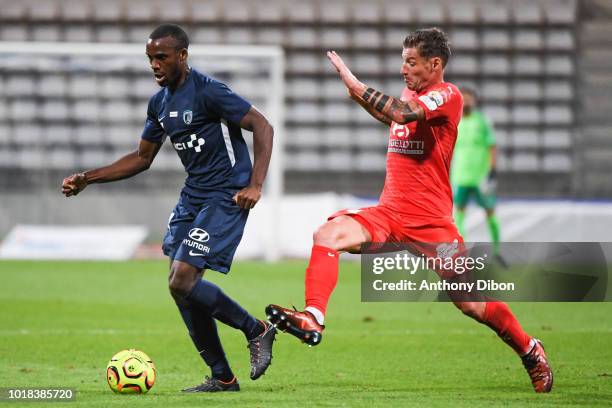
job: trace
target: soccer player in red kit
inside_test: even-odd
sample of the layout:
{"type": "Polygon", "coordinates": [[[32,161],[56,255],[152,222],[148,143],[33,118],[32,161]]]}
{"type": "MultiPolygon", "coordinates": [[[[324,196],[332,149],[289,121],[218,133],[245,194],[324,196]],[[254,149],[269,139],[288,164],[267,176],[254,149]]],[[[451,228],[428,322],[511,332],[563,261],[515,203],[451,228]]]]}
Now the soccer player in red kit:
{"type": "MultiPolygon", "coordinates": [[[[327,52],[328,58],[337,70],[351,97],[378,120],[390,126],[385,185],[378,205],[356,210],[342,210],[332,215],[314,234],[314,243],[305,279],[305,311],[297,311],[270,304],[265,311],[271,322],[310,345],[316,345],[321,341],[325,314],[329,298],[337,283],[340,252],[358,252],[362,244],[392,242],[439,243],[456,247],[463,242],[452,218],[453,203],[452,192],[449,180],[449,171],[463,104],[461,93],[454,84],[443,81],[444,70],[451,53],[446,34],[438,28],[418,29],[406,37],[403,44],[401,72],[406,84],[400,100],[369,87],[358,80],[334,51],[327,52]]],[[[465,314],[490,327],[521,356],[536,392],[548,392],[552,389],[553,376],[540,341],[527,335],[507,305],[496,301],[481,302],[454,300],[453,304],[465,314]]]]}

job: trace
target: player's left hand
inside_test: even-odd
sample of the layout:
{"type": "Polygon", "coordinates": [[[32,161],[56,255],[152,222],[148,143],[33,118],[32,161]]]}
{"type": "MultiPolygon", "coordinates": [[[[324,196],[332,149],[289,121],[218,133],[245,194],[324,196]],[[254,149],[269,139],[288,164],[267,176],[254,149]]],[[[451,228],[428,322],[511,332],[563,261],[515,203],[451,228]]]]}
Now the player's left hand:
{"type": "Polygon", "coordinates": [[[236,193],[233,199],[240,208],[249,210],[253,208],[260,199],[261,197],[261,186],[250,185],[236,193]]]}
{"type": "Polygon", "coordinates": [[[328,51],[327,56],[330,61],[340,75],[341,79],[342,79],[346,86],[350,90],[356,85],[360,83],[357,79],[346,65],[340,56],[334,51],[328,51]]]}

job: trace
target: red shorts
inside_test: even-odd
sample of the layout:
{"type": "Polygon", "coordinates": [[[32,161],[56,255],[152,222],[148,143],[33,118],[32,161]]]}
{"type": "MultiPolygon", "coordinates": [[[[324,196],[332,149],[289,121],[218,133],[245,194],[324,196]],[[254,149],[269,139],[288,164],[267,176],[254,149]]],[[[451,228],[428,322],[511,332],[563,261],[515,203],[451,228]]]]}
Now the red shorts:
{"type": "Polygon", "coordinates": [[[416,247],[429,256],[442,256],[441,252],[448,250],[448,246],[440,245],[444,243],[453,245],[455,249],[463,243],[463,239],[459,233],[452,218],[435,219],[427,218],[420,219],[404,215],[399,215],[389,208],[380,206],[366,207],[355,210],[343,209],[331,215],[328,220],[344,215],[351,217],[360,223],[371,235],[371,243],[416,243],[416,247]],[[436,244],[419,246],[418,243],[436,244]]]}

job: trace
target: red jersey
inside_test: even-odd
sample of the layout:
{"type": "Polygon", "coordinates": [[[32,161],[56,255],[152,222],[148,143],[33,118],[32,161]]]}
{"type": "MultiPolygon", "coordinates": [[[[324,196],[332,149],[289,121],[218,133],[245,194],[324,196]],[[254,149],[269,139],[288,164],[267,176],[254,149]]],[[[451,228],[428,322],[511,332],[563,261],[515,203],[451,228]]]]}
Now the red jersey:
{"type": "Polygon", "coordinates": [[[430,86],[418,93],[405,88],[401,98],[402,102],[413,99],[422,107],[425,113],[425,119],[403,125],[391,123],[387,157],[385,185],[380,198],[380,204],[398,214],[411,216],[407,223],[416,225],[430,223],[442,218],[447,219],[452,217],[453,202],[449,174],[452,155],[457,135],[457,127],[462,114],[463,98],[456,86],[446,81],[430,86]]]}

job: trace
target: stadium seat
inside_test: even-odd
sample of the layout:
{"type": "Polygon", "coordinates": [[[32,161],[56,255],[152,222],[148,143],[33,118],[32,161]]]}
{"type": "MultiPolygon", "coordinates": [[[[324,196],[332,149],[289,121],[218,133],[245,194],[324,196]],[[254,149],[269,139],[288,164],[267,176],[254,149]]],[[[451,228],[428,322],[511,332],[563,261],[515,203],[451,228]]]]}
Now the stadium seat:
{"type": "Polygon", "coordinates": [[[472,50],[476,49],[480,46],[478,36],[474,29],[469,29],[459,28],[457,29],[453,29],[449,34],[450,40],[456,50],[472,50]]]}
{"type": "Polygon", "coordinates": [[[312,127],[296,127],[289,136],[288,134],[285,142],[287,146],[304,147],[316,147],[322,144],[322,136],[320,130],[312,127]]]}
{"type": "Polygon", "coordinates": [[[320,91],[321,91],[323,97],[327,99],[334,99],[338,100],[348,98],[348,96],[346,88],[340,80],[335,78],[333,79],[325,79],[322,84],[320,91]]]}
{"type": "Polygon", "coordinates": [[[4,121],[5,121],[9,114],[6,104],[3,98],[0,98],[0,123],[4,121]]]}
{"type": "Polygon", "coordinates": [[[55,124],[44,127],[44,140],[48,146],[53,146],[57,144],[67,144],[74,140],[73,139],[74,128],[70,126],[63,124],[55,124]]]}
{"type": "Polygon", "coordinates": [[[97,28],[96,33],[97,41],[100,42],[116,43],[123,42],[127,41],[127,36],[123,27],[112,25],[102,25],[97,28]]]}
{"type": "MultiPolygon", "coordinates": [[[[130,23],[150,22],[154,20],[156,12],[155,3],[151,1],[141,0],[132,0],[128,1],[123,1],[125,17],[130,23]]],[[[166,8],[173,8],[177,6],[179,2],[174,0],[171,7],[166,8]]]]}
{"type": "Polygon", "coordinates": [[[505,172],[509,170],[510,166],[510,159],[506,152],[502,151],[497,152],[496,161],[496,169],[499,171],[505,172]]]}
{"type": "Polygon", "coordinates": [[[576,21],[577,15],[577,0],[561,0],[559,1],[549,1],[544,4],[544,12],[547,22],[555,24],[572,24],[576,21]]]}
{"type": "Polygon", "coordinates": [[[33,169],[43,169],[47,167],[47,154],[46,150],[43,150],[43,147],[34,145],[35,146],[28,146],[27,148],[23,148],[17,152],[19,167],[26,169],[28,168],[33,169]]]}
{"type": "Polygon", "coordinates": [[[102,78],[99,82],[99,95],[108,98],[115,98],[119,99],[123,98],[129,94],[129,83],[127,78],[123,78],[118,76],[109,75],[102,78]]]}
{"type": "Polygon", "coordinates": [[[513,39],[513,45],[515,49],[522,50],[539,50],[543,48],[543,41],[541,33],[537,30],[532,30],[520,29],[515,32],[513,39]]]}
{"type": "Polygon", "coordinates": [[[287,35],[285,33],[281,28],[273,27],[264,27],[256,30],[256,41],[260,44],[268,44],[285,46],[287,45],[286,40],[287,35]]]}
{"type": "Polygon", "coordinates": [[[573,50],[575,46],[574,41],[574,37],[572,31],[568,29],[561,29],[559,30],[550,30],[546,32],[545,38],[546,46],[548,49],[568,51],[573,50]]]}
{"type": "Polygon", "coordinates": [[[152,96],[156,89],[156,85],[151,75],[142,76],[138,76],[132,83],[131,90],[132,95],[136,97],[149,99],[152,96]]]}
{"type": "Polygon", "coordinates": [[[343,29],[339,28],[325,28],[321,30],[321,46],[325,49],[343,48],[349,46],[349,37],[347,31],[343,29]]]}
{"type": "Polygon", "coordinates": [[[525,100],[534,101],[541,100],[542,96],[541,81],[515,81],[512,85],[512,99],[520,101],[525,100]]]}
{"type": "Polygon", "coordinates": [[[314,3],[311,2],[293,1],[286,5],[287,17],[292,22],[304,22],[306,23],[315,22],[317,18],[315,12],[314,3]]]}
{"type": "Polygon", "coordinates": [[[86,124],[82,125],[79,125],[75,127],[73,135],[73,140],[76,145],[81,146],[102,146],[106,144],[103,133],[100,127],[96,124],[86,124]]]}
{"type": "Polygon", "coordinates": [[[152,26],[150,24],[146,24],[142,25],[143,24],[136,25],[131,23],[126,30],[127,38],[126,36],[127,42],[136,43],[140,43],[145,44],[152,30],[152,26]]]}
{"type": "MultiPolygon", "coordinates": [[[[465,54],[453,56],[450,60],[448,67],[449,72],[455,74],[463,74],[470,75],[479,74],[481,66],[477,59],[475,55],[465,54]]],[[[482,68],[487,68],[486,62],[482,64],[482,68]]],[[[402,61],[398,57],[398,61],[394,64],[398,64],[402,61]]]]}
{"type": "Polygon", "coordinates": [[[478,22],[478,18],[476,5],[474,1],[461,0],[461,1],[449,3],[446,4],[446,13],[450,22],[456,24],[475,24],[478,22]]]}
{"type": "Polygon", "coordinates": [[[572,138],[571,131],[566,128],[560,128],[558,129],[547,129],[543,132],[542,137],[542,145],[546,148],[570,148],[572,144],[572,138]]]}
{"type": "Polygon", "coordinates": [[[99,102],[92,100],[82,100],[74,103],[72,113],[73,118],[81,122],[93,122],[97,121],[100,117],[101,112],[99,102]]]}
{"type": "Polygon", "coordinates": [[[223,33],[221,29],[217,27],[213,26],[202,26],[200,27],[196,27],[191,31],[192,36],[192,40],[194,44],[217,44],[222,42],[223,37],[223,33]]]}
{"type": "Polygon", "coordinates": [[[297,48],[305,47],[310,48],[315,44],[319,43],[317,30],[313,27],[291,27],[288,32],[288,45],[294,47],[299,47],[297,48]]]}
{"type": "Polygon", "coordinates": [[[328,103],[324,105],[323,112],[323,118],[327,123],[348,122],[351,120],[351,111],[349,103],[340,103],[336,102],[334,103],[328,103]]]}
{"type": "Polygon", "coordinates": [[[510,160],[510,166],[511,170],[517,173],[526,172],[532,172],[540,170],[540,161],[536,153],[530,153],[524,152],[522,153],[517,153],[513,154],[510,160]]]}
{"type": "Polygon", "coordinates": [[[302,122],[310,122],[314,123],[320,120],[322,114],[321,109],[321,105],[317,103],[303,102],[293,103],[287,104],[287,110],[286,112],[287,118],[302,122]]]}
{"type": "Polygon", "coordinates": [[[299,72],[314,73],[319,72],[321,68],[322,58],[319,56],[311,53],[297,52],[293,52],[288,55],[287,59],[287,63],[289,70],[293,72],[299,72]]]}
{"type": "Polygon", "coordinates": [[[418,7],[414,10],[416,13],[416,18],[418,22],[425,24],[433,24],[437,25],[442,24],[446,21],[446,17],[445,12],[443,5],[436,1],[431,1],[420,3],[418,7]]]}
{"type": "Polygon", "coordinates": [[[360,152],[354,160],[354,166],[357,170],[364,171],[384,171],[386,166],[386,160],[385,156],[379,153],[375,152],[360,152]]]}
{"type": "Polygon", "coordinates": [[[287,83],[287,95],[293,95],[298,96],[301,98],[318,98],[321,94],[322,87],[320,85],[316,80],[301,78],[299,77],[294,79],[289,79],[287,83]]]}
{"type": "MultiPolygon", "coordinates": [[[[384,72],[384,67],[381,61],[376,54],[370,53],[359,53],[353,58],[352,71],[358,75],[363,74],[378,74],[384,72]]],[[[398,64],[399,67],[399,61],[398,64]]]]}
{"type": "Polygon", "coordinates": [[[94,33],[92,27],[84,24],[78,25],[70,24],[65,27],[64,32],[64,39],[69,42],[93,42],[95,38],[94,33]]]}
{"type": "Polygon", "coordinates": [[[123,14],[123,3],[118,0],[106,0],[104,1],[95,1],[91,3],[93,7],[93,18],[98,21],[113,22],[120,21],[123,14]]]}
{"type": "Polygon", "coordinates": [[[510,141],[512,145],[517,151],[522,149],[529,148],[535,148],[540,146],[540,136],[538,131],[534,128],[515,128],[512,132],[510,141]]]}
{"type": "Polygon", "coordinates": [[[97,95],[98,91],[98,81],[96,76],[92,74],[81,75],[79,74],[73,74],[70,78],[67,86],[68,94],[72,97],[93,97],[97,95]]]}
{"type": "Polygon", "coordinates": [[[26,75],[10,75],[6,80],[6,87],[4,91],[6,95],[11,96],[20,97],[33,95],[35,92],[35,82],[30,76],[26,75]]]}
{"type": "Polygon", "coordinates": [[[76,166],[79,168],[89,168],[98,167],[102,166],[107,165],[112,161],[118,159],[114,155],[110,155],[104,150],[95,150],[90,148],[88,149],[83,149],[76,157],[76,166]]]}
{"type": "Polygon", "coordinates": [[[488,29],[483,32],[482,39],[482,45],[484,49],[491,50],[506,50],[510,48],[510,35],[508,30],[502,29],[488,29]]]}
{"type": "Polygon", "coordinates": [[[21,99],[19,100],[14,100],[10,106],[10,116],[14,121],[19,122],[25,122],[27,123],[37,119],[39,114],[39,107],[34,101],[30,100],[21,99]]]}
{"type": "Polygon", "coordinates": [[[541,22],[543,17],[542,15],[542,11],[539,4],[534,2],[528,1],[523,1],[515,5],[512,9],[514,21],[518,24],[536,24],[541,22]]]}
{"type": "Polygon", "coordinates": [[[546,100],[570,100],[574,98],[574,91],[571,82],[565,81],[559,80],[561,81],[547,81],[545,84],[544,92],[546,100]]]}
{"type": "MultiPolygon", "coordinates": [[[[261,22],[268,23],[276,23],[280,22],[284,18],[285,6],[284,1],[280,0],[259,0],[253,5],[253,10],[256,20],[261,22]]],[[[264,26],[259,30],[265,30],[264,26]]]]}
{"type": "Polygon", "coordinates": [[[248,21],[251,17],[253,13],[251,9],[251,2],[247,2],[234,0],[225,0],[221,2],[222,6],[222,16],[223,20],[232,23],[244,23],[248,21]]]}
{"type": "Polygon", "coordinates": [[[564,75],[568,76],[574,73],[574,66],[570,56],[560,55],[558,56],[550,56],[546,61],[546,73],[550,75],[564,75]]]}
{"type": "MultiPolygon", "coordinates": [[[[411,24],[415,19],[415,15],[414,10],[411,6],[411,2],[404,1],[400,0],[394,1],[387,1],[382,9],[385,20],[388,23],[411,24]]],[[[404,36],[407,35],[405,31],[404,36]]]]}
{"type": "Polygon", "coordinates": [[[0,24],[0,40],[5,41],[27,41],[29,37],[29,33],[28,26],[21,24],[16,24],[10,23],[4,24],[0,24]]]}
{"type": "Polygon", "coordinates": [[[323,161],[323,165],[325,169],[332,171],[347,171],[353,169],[353,159],[351,153],[347,151],[330,151],[324,154],[323,161]]]}
{"type": "Polygon", "coordinates": [[[500,2],[482,2],[480,5],[480,18],[483,23],[488,24],[507,24],[510,20],[510,12],[507,4],[500,2]]]}
{"type": "Polygon", "coordinates": [[[495,137],[496,145],[499,149],[504,149],[510,146],[511,144],[511,138],[509,135],[507,130],[498,128],[495,128],[495,123],[493,123],[494,129],[494,133],[495,137]]]}
{"type": "Polygon", "coordinates": [[[59,2],[60,17],[64,21],[69,21],[73,22],[75,21],[86,22],[92,18],[92,10],[91,3],[80,0],[63,0],[59,2]]]}
{"type": "Polygon", "coordinates": [[[569,106],[547,106],[544,110],[544,119],[545,123],[550,124],[559,124],[570,125],[573,121],[573,115],[572,111],[569,106]]]}
{"type": "Polygon", "coordinates": [[[231,44],[250,44],[254,42],[254,33],[250,27],[231,27],[226,29],[225,34],[225,42],[231,44]]]}
{"type": "Polygon", "coordinates": [[[40,125],[28,123],[20,123],[13,127],[12,131],[13,133],[13,141],[17,144],[26,147],[30,147],[40,145],[42,145],[41,141],[43,140],[43,129],[40,125]]]}
{"type": "Polygon", "coordinates": [[[381,11],[378,3],[370,1],[360,1],[358,2],[352,2],[351,5],[352,18],[354,22],[359,23],[371,23],[375,24],[379,22],[381,17],[381,11]]]}
{"type": "Polygon", "coordinates": [[[570,172],[572,169],[572,159],[571,155],[567,154],[559,153],[555,153],[551,154],[548,154],[543,157],[542,164],[542,170],[550,172],[570,172]]]}
{"type": "MultiPolygon", "coordinates": [[[[136,116],[134,116],[132,106],[130,103],[119,100],[120,101],[111,101],[102,103],[101,119],[110,123],[123,123],[132,121],[136,116]]],[[[139,115],[137,117],[141,119],[142,115],[139,115]]]]}
{"type": "Polygon", "coordinates": [[[65,76],[57,74],[43,74],[40,78],[36,87],[36,93],[41,96],[48,97],[61,97],[65,95],[67,90],[67,81],[65,76]]]}
{"type": "Polygon", "coordinates": [[[540,108],[536,105],[525,104],[521,104],[512,108],[512,122],[516,125],[532,125],[540,123],[541,117],[540,108]]]}
{"type": "Polygon", "coordinates": [[[483,73],[491,75],[491,74],[498,75],[507,75],[510,70],[510,62],[506,56],[494,55],[486,54],[482,59],[481,65],[481,69],[483,73]]]}
{"type": "Polygon", "coordinates": [[[2,11],[0,14],[0,21],[14,21],[23,20],[28,13],[28,4],[23,1],[3,0],[0,5],[2,11]]]}
{"type": "Polygon", "coordinates": [[[66,101],[62,99],[49,99],[44,102],[40,107],[40,115],[43,120],[54,121],[66,121],[71,115],[68,105],[66,101]]]}
{"type": "Polygon", "coordinates": [[[46,165],[53,169],[72,169],[76,167],[77,158],[76,157],[76,152],[72,150],[60,148],[53,148],[46,151],[46,165]]]}
{"type": "Polygon", "coordinates": [[[380,34],[380,30],[372,28],[364,28],[357,30],[353,33],[352,38],[353,47],[358,48],[368,48],[379,49],[382,44],[382,39],[380,34]]]}
{"type": "Polygon", "coordinates": [[[60,41],[61,37],[60,26],[53,24],[37,24],[32,26],[31,30],[32,40],[37,41],[43,42],[60,41]]]}
{"type": "Polygon", "coordinates": [[[29,20],[35,23],[42,20],[47,21],[52,21],[58,19],[59,10],[59,6],[57,0],[37,0],[34,2],[30,2],[26,3],[28,6],[28,16],[29,20]]]}
{"type": "Polygon", "coordinates": [[[505,124],[509,122],[510,116],[508,110],[504,105],[494,104],[484,104],[482,108],[483,112],[490,118],[490,120],[497,124],[505,124]]]}
{"type": "MultiPolygon", "coordinates": [[[[353,135],[350,129],[346,127],[342,126],[331,126],[323,129],[321,143],[322,145],[332,147],[332,150],[337,151],[346,149],[350,149],[354,142],[353,135]]],[[[333,125],[335,122],[328,121],[333,125]]]]}
{"type": "Polygon", "coordinates": [[[319,3],[320,12],[319,18],[322,22],[329,23],[343,23],[349,21],[349,14],[346,2],[339,1],[327,0],[319,3]]]}
{"type": "Polygon", "coordinates": [[[292,170],[309,171],[317,171],[321,169],[323,165],[323,157],[319,152],[310,150],[305,150],[295,153],[288,153],[285,160],[288,169],[292,170]]]}
{"type": "Polygon", "coordinates": [[[478,92],[481,99],[489,101],[505,101],[509,99],[510,95],[510,86],[508,82],[504,81],[484,81],[478,92]]]}
{"type": "MultiPolygon", "coordinates": [[[[4,122],[0,122],[0,153],[7,150],[7,145],[11,142],[12,138],[11,136],[12,132],[11,127],[7,126],[9,125],[1,124],[4,122]]],[[[0,101],[0,112],[2,112],[2,104],[0,101]]],[[[0,120],[4,118],[0,116],[0,120]]],[[[3,114],[1,113],[0,113],[1,116],[3,114]]]]}
{"type": "Polygon", "coordinates": [[[540,56],[522,55],[514,58],[513,63],[513,72],[516,74],[533,75],[542,73],[542,61],[540,56]]]}
{"type": "Polygon", "coordinates": [[[391,49],[397,49],[396,54],[397,52],[398,58],[401,62],[401,50],[403,42],[406,37],[408,33],[408,29],[392,28],[386,28],[384,34],[384,45],[391,49]]]}
{"type": "MultiPolygon", "coordinates": [[[[375,124],[371,118],[368,123],[376,125],[374,126],[362,126],[352,131],[352,136],[355,140],[357,145],[364,149],[378,148],[379,149],[384,150],[387,145],[389,129],[375,124]]],[[[365,112],[364,110],[364,115],[369,115],[365,112]]],[[[381,157],[385,157],[384,153],[381,157]]]]}

